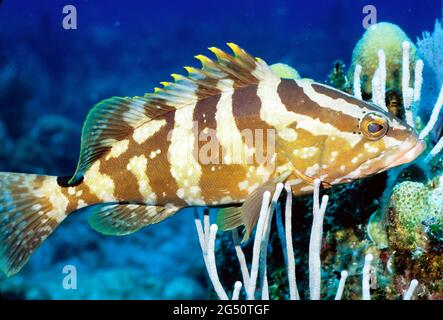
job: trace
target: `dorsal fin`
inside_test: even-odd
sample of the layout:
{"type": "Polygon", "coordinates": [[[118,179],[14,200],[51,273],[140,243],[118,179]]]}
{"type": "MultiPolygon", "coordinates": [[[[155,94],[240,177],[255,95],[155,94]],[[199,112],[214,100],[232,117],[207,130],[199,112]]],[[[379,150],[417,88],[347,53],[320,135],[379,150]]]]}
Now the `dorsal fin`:
{"type": "Polygon", "coordinates": [[[75,174],[68,182],[71,186],[81,179],[84,173],[94,162],[111,149],[114,143],[124,139],[135,128],[144,122],[149,121],[149,118],[146,114],[144,106],[146,99],[139,97],[132,98],[126,97],[114,97],[102,101],[94,106],[89,113],[83,126],[81,140],[81,150],[78,165],[75,174]]]}
{"type": "Polygon", "coordinates": [[[82,131],[80,159],[74,176],[70,179],[69,184],[75,184],[93,163],[111,149],[114,143],[123,140],[132,133],[134,129],[143,124],[172,110],[178,109],[195,103],[200,100],[219,94],[223,90],[223,86],[217,86],[222,80],[232,80],[235,88],[246,86],[270,79],[278,79],[278,77],[264,61],[258,58],[255,59],[238,46],[232,43],[227,43],[233,52],[233,56],[215,47],[208,49],[216,55],[216,61],[202,55],[195,56],[202,64],[201,69],[190,67],[185,67],[188,75],[171,74],[175,82],[161,82],[164,88],[155,88],[154,92],[146,94],[142,97],[114,97],[103,101],[94,106],[88,115],[82,131]]]}

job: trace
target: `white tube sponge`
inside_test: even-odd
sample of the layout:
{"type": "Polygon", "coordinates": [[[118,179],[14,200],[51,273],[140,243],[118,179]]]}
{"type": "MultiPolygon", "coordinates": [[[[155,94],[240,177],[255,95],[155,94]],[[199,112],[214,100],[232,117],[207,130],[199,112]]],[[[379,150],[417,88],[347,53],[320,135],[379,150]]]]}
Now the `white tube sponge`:
{"type": "Polygon", "coordinates": [[[442,86],[437,100],[433,108],[430,119],[424,129],[420,132],[419,137],[420,139],[424,139],[431,131],[435,125],[438,119],[441,109],[443,105],[443,86],[442,86]]]}
{"type": "Polygon", "coordinates": [[[378,52],[379,63],[379,67],[380,87],[380,104],[383,108],[383,109],[387,110],[385,99],[386,95],[386,78],[387,74],[386,63],[386,57],[384,52],[381,48],[378,52]]]}
{"type": "Polygon", "coordinates": [[[271,226],[274,210],[282,191],[283,187],[283,183],[278,183],[275,188],[274,194],[273,194],[266,218],[263,230],[263,236],[261,241],[260,250],[260,260],[259,258],[260,266],[260,272],[262,283],[262,299],[269,297],[267,277],[267,255],[269,238],[271,226]]]}
{"type": "Polygon", "coordinates": [[[208,230],[208,234],[205,234],[204,228],[202,222],[198,215],[198,211],[196,210],[194,215],[195,217],[194,219],[197,231],[200,246],[202,250],[204,262],[211,282],[213,286],[216,293],[221,300],[228,300],[228,297],[220,282],[217,271],[217,268],[215,260],[215,254],[214,250],[215,244],[215,239],[217,231],[217,225],[215,224],[209,227],[209,215],[204,215],[204,223],[208,225],[204,227],[208,230]]]}
{"type": "Polygon", "coordinates": [[[309,275],[310,297],[311,300],[320,300],[321,284],[321,262],[320,255],[323,230],[323,219],[329,197],[326,195],[323,196],[321,206],[319,200],[319,191],[321,183],[321,179],[315,179],[314,183],[313,206],[313,219],[309,247],[309,275]]]}
{"type": "Polygon", "coordinates": [[[354,72],[353,86],[354,96],[359,99],[362,99],[361,82],[361,77],[362,67],[361,65],[357,65],[354,72]]]}
{"type": "Polygon", "coordinates": [[[409,87],[410,79],[410,58],[409,56],[410,44],[407,40],[402,43],[403,52],[402,65],[402,87],[403,105],[405,113],[405,119],[408,125],[415,127],[412,114],[411,107],[414,97],[414,89],[409,87]]]}
{"type": "Polygon", "coordinates": [[[384,51],[380,49],[378,52],[378,56],[379,62],[378,67],[374,73],[372,80],[372,99],[374,103],[383,109],[387,111],[386,103],[385,99],[386,95],[386,57],[384,51]]]}
{"type": "Polygon", "coordinates": [[[237,230],[233,230],[232,233],[234,244],[234,246],[240,266],[241,271],[242,275],[243,281],[245,288],[248,288],[249,282],[249,273],[244,253],[240,245],[240,243],[237,230]]]}
{"type": "Polygon", "coordinates": [[[410,78],[410,71],[409,66],[410,68],[410,58],[409,56],[410,44],[407,40],[402,43],[403,52],[402,61],[402,83],[403,97],[404,99],[407,94],[406,90],[409,88],[410,78]]]}
{"type": "Polygon", "coordinates": [[[425,163],[428,163],[433,157],[439,153],[440,153],[443,148],[443,137],[441,138],[440,138],[436,145],[433,148],[426,157],[425,159],[425,163]]]}
{"type": "Polygon", "coordinates": [[[207,243],[205,237],[205,232],[204,234],[202,223],[199,217],[198,216],[197,209],[195,212],[195,217],[194,219],[198,236],[200,246],[202,250],[203,256],[203,257],[206,261],[207,247],[207,243]]]}
{"type": "Polygon", "coordinates": [[[265,191],[263,195],[262,204],[256,229],[254,242],[253,249],[253,254],[250,274],[249,285],[247,291],[247,300],[254,300],[255,298],[254,294],[255,292],[258,273],[260,253],[260,247],[263,235],[263,230],[265,222],[268,212],[269,204],[271,195],[269,191],[265,191]]]}
{"type": "Polygon", "coordinates": [[[341,300],[344,289],[345,284],[348,274],[349,273],[345,270],[344,269],[341,273],[341,277],[339,283],[339,284],[336,295],[334,300],[341,300]]]}
{"type": "Polygon", "coordinates": [[[371,300],[370,293],[370,278],[371,264],[374,258],[372,254],[367,254],[365,257],[363,270],[362,289],[362,300],[371,300]]]}
{"type": "Polygon", "coordinates": [[[421,97],[421,91],[423,83],[423,71],[424,65],[423,60],[419,59],[416,63],[415,67],[414,78],[414,102],[416,102],[420,101],[421,97]]]}
{"type": "Polygon", "coordinates": [[[285,189],[287,193],[285,209],[285,231],[286,245],[287,267],[289,286],[289,294],[290,300],[300,300],[300,296],[297,287],[296,280],[295,259],[293,246],[292,229],[292,192],[290,184],[286,184],[285,189]]]}
{"type": "Polygon", "coordinates": [[[232,300],[239,300],[239,297],[242,286],[242,283],[240,281],[236,281],[234,285],[233,295],[232,296],[232,300]]]}
{"type": "Polygon", "coordinates": [[[374,104],[379,105],[379,101],[380,83],[380,75],[379,77],[380,70],[378,67],[375,71],[371,81],[372,95],[372,100],[374,104]]]}
{"type": "Polygon", "coordinates": [[[403,103],[405,115],[405,119],[406,123],[412,127],[416,127],[413,119],[413,114],[411,108],[413,102],[414,94],[414,90],[411,88],[407,88],[405,91],[405,95],[403,99],[403,103]]]}
{"type": "Polygon", "coordinates": [[[218,276],[216,263],[215,256],[215,240],[218,227],[216,224],[212,224],[209,229],[209,236],[207,248],[207,268],[210,279],[213,285],[215,291],[218,296],[221,300],[228,300],[228,297],[222,285],[218,276]]]}
{"type": "Polygon", "coordinates": [[[410,284],[409,288],[408,289],[404,296],[403,300],[411,300],[412,296],[416,289],[418,285],[418,281],[415,279],[413,279],[410,284]]]}

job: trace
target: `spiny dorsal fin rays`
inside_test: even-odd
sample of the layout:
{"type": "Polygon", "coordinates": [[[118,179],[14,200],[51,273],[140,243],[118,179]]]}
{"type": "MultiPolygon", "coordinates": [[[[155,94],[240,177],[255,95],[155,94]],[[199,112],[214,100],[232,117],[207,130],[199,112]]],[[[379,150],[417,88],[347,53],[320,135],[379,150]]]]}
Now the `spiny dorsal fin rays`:
{"type": "Polygon", "coordinates": [[[163,88],[156,89],[154,93],[147,94],[145,97],[152,100],[176,107],[187,104],[195,103],[195,99],[203,99],[212,95],[219,93],[219,88],[215,88],[217,82],[226,79],[234,80],[236,87],[245,86],[251,84],[255,84],[270,77],[275,78],[276,76],[266,63],[260,59],[255,59],[238,46],[232,43],[227,44],[232,50],[234,55],[229,54],[220,49],[214,47],[208,48],[216,56],[217,62],[203,55],[198,55],[194,57],[201,62],[202,66],[200,69],[192,67],[184,67],[188,74],[187,76],[176,74],[171,75],[175,82],[162,82],[163,88]],[[196,97],[195,92],[199,89],[199,97],[196,97]]]}
{"type": "Polygon", "coordinates": [[[163,88],[156,88],[153,93],[146,94],[142,97],[116,97],[105,100],[97,104],[90,112],[82,130],[82,138],[80,160],[75,174],[68,183],[72,184],[77,183],[92,164],[111,149],[113,144],[127,138],[139,126],[153,119],[163,116],[167,113],[185,106],[194,104],[198,101],[218,94],[222,91],[254,84],[259,82],[278,78],[264,61],[260,59],[255,59],[238,46],[232,43],[227,43],[233,52],[233,56],[215,47],[208,49],[215,54],[217,61],[202,55],[195,56],[202,64],[202,68],[185,67],[188,76],[173,74],[174,82],[162,82],[163,88]]]}
{"type": "Polygon", "coordinates": [[[249,65],[251,68],[255,66],[255,59],[243,49],[241,48],[237,45],[233,43],[227,43],[227,44],[231,49],[233,52],[235,57],[239,59],[240,61],[246,65],[249,65]]]}

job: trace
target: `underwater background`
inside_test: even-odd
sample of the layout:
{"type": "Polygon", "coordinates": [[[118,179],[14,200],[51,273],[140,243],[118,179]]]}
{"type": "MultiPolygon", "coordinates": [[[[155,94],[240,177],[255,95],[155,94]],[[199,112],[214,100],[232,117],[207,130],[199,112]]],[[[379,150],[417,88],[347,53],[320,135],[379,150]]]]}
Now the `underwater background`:
{"type": "MultiPolygon", "coordinates": [[[[336,60],[340,59],[349,67],[354,46],[364,33],[362,8],[368,4],[376,6],[378,21],[388,21],[401,27],[414,43],[426,31],[433,32],[436,19],[442,19],[442,4],[440,0],[364,1],[354,0],[272,1],[248,0],[202,1],[117,1],[113,0],[67,1],[5,1],[0,2],[0,171],[23,172],[67,176],[74,172],[78,159],[82,124],[90,108],[100,100],[114,96],[135,96],[150,92],[159,82],[168,80],[171,73],[182,72],[182,66],[199,64],[192,58],[210,46],[225,47],[225,42],[234,42],[269,63],[283,62],[296,68],[302,77],[311,78],[319,82],[326,82],[336,60]],[[63,7],[68,4],[76,6],[78,18],[76,31],[62,28],[63,7]]],[[[20,273],[10,278],[0,275],[1,296],[8,299],[200,299],[213,298],[212,289],[206,275],[191,210],[185,210],[166,221],[125,237],[112,237],[100,235],[89,227],[85,211],[70,216],[36,252],[20,273]],[[68,265],[76,266],[78,279],[76,290],[65,290],[62,285],[64,277],[63,268],[68,265]]],[[[379,187],[380,180],[371,180],[365,190],[379,188],[366,198],[357,196],[344,204],[349,211],[358,212],[360,207],[367,207],[383,193],[383,187],[379,187]]],[[[363,228],[369,217],[364,215],[355,221],[346,220],[345,224],[363,228]]],[[[232,248],[226,248],[222,238],[219,251],[220,255],[232,252],[232,248]]],[[[226,281],[232,284],[236,277],[229,278],[230,270],[221,269],[226,281]]],[[[360,186],[348,185],[346,189],[349,195],[360,186]]],[[[301,224],[297,230],[309,229],[308,225],[301,224]]],[[[286,288],[272,287],[275,292],[286,288]]]]}

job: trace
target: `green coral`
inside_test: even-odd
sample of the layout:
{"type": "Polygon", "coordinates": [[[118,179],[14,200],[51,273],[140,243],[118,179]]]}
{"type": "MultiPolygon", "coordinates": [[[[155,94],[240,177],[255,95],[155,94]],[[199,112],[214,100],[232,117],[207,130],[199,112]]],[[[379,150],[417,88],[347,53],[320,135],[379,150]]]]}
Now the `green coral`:
{"type": "Polygon", "coordinates": [[[408,181],[406,181],[396,186],[393,191],[392,200],[396,208],[400,225],[410,228],[414,228],[423,221],[429,211],[429,200],[428,202],[429,193],[427,188],[423,183],[408,181]]]}
{"type": "Polygon", "coordinates": [[[395,211],[397,233],[396,234],[397,242],[406,249],[411,250],[425,247],[426,243],[426,239],[423,228],[422,222],[426,219],[429,214],[429,192],[427,188],[424,184],[417,182],[405,181],[394,187],[391,199],[391,206],[395,211]]]}
{"type": "Polygon", "coordinates": [[[276,75],[283,79],[299,79],[301,78],[297,70],[290,66],[286,64],[282,63],[276,63],[270,66],[270,67],[276,75]]]}
{"type": "MultiPolygon", "coordinates": [[[[395,186],[391,199],[391,207],[394,213],[395,234],[396,244],[403,248],[419,252],[426,250],[431,235],[438,236],[443,228],[443,186],[436,186],[436,181],[427,185],[417,182],[406,181],[395,186]]],[[[438,183],[443,178],[437,178],[438,183]]]]}

